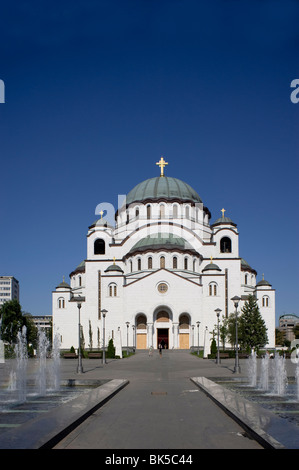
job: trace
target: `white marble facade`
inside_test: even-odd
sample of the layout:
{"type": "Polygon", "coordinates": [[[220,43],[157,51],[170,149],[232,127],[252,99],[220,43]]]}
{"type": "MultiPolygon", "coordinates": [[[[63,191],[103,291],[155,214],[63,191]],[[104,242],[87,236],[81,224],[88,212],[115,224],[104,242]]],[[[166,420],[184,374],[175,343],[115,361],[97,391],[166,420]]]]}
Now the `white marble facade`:
{"type": "Polygon", "coordinates": [[[275,347],[275,291],[269,283],[263,279],[257,283],[257,272],[239,255],[239,235],[236,224],[222,212],[215,222],[211,223],[211,214],[194,189],[179,179],[162,175],[141,182],[129,192],[124,203],[115,215],[115,225],[100,215],[99,219],[89,227],[87,234],[87,257],[70,273],[70,284],[64,281],[52,292],[53,312],[53,332],[60,332],[62,349],[78,348],[78,302],[81,302],[80,319],[83,330],[85,347],[89,348],[91,342],[94,349],[102,347],[103,329],[103,308],[107,311],[105,322],[105,344],[112,337],[115,343],[121,338],[122,345],[143,349],[152,347],[156,349],[161,339],[170,348],[204,347],[205,338],[211,340],[211,333],[217,321],[215,310],[221,308],[221,315],[228,315],[235,310],[231,297],[241,296],[240,309],[249,293],[256,294],[259,307],[268,328],[269,347],[275,347]]]}

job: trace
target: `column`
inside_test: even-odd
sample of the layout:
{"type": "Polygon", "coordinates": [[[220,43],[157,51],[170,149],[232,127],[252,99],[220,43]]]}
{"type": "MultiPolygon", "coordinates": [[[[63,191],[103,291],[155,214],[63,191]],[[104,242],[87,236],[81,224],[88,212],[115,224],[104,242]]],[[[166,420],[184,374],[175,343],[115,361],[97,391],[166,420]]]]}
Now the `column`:
{"type": "Polygon", "coordinates": [[[148,344],[148,348],[153,347],[153,323],[147,323],[147,330],[148,344]]]}
{"type": "Polygon", "coordinates": [[[178,335],[179,333],[179,323],[177,322],[173,322],[173,347],[174,349],[178,349],[179,341],[178,335]]]}

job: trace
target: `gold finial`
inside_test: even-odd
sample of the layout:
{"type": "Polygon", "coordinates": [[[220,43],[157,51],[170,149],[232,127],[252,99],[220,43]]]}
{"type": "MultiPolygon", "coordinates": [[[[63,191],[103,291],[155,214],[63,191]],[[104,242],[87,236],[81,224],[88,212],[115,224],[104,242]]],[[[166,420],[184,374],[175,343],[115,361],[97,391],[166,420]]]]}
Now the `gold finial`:
{"type": "Polygon", "coordinates": [[[63,282],[65,282],[65,276],[63,274],[63,282]]]}
{"type": "Polygon", "coordinates": [[[164,168],[167,164],[168,166],[168,163],[164,161],[163,157],[161,155],[161,157],[160,161],[155,164],[159,166],[161,170],[161,175],[159,176],[164,177],[164,168]]]}
{"type": "Polygon", "coordinates": [[[210,262],[212,265],[213,259],[213,257],[211,255],[210,260],[211,260],[210,262]]]}
{"type": "Polygon", "coordinates": [[[222,214],[222,218],[224,218],[224,213],[226,210],[224,208],[221,210],[222,214]]]}
{"type": "Polygon", "coordinates": [[[101,217],[102,220],[104,212],[102,209],[99,213],[101,217]]]}
{"type": "Polygon", "coordinates": [[[114,266],[115,264],[115,260],[116,258],[114,256],[113,261],[114,266]]]}
{"type": "Polygon", "coordinates": [[[264,272],[262,275],[262,280],[264,280],[264,272]]]}

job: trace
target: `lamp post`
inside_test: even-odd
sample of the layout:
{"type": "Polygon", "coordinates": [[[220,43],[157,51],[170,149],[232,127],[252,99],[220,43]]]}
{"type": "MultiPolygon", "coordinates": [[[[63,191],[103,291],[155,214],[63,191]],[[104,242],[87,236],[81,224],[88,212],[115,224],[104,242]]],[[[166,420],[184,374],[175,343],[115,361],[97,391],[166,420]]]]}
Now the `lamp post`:
{"type": "Polygon", "coordinates": [[[102,309],[101,312],[103,316],[103,345],[102,360],[102,364],[106,364],[105,349],[105,318],[108,311],[104,309],[102,309]]]}
{"type": "Polygon", "coordinates": [[[133,352],[135,352],[135,338],[136,340],[135,333],[135,325],[132,325],[133,333],[133,352]]]}
{"type": "Polygon", "coordinates": [[[81,329],[80,318],[81,302],[79,302],[77,303],[78,311],[78,361],[77,372],[78,374],[83,373],[82,359],[81,352],[81,329]]]}
{"type": "Polygon", "coordinates": [[[216,363],[219,364],[220,364],[220,360],[219,347],[219,321],[220,313],[222,310],[218,308],[219,309],[215,309],[215,310],[217,317],[217,358],[216,363]]]}
{"type": "Polygon", "coordinates": [[[199,357],[199,327],[201,322],[199,321],[196,322],[197,326],[197,330],[198,342],[197,354],[199,357]]]}
{"type": "Polygon", "coordinates": [[[234,303],[235,308],[236,324],[236,347],[235,362],[234,373],[239,373],[241,372],[239,364],[238,349],[238,307],[239,302],[241,299],[240,297],[236,296],[235,296],[231,299],[234,303]]]}
{"type": "Polygon", "coordinates": [[[193,325],[192,326],[192,351],[195,345],[194,329],[196,327],[193,325]]]}
{"type": "Polygon", "coordinates": [[[127,321],[126,323],[127,329],[127,357],[129,354],[128,339],[129,333],[129,328],[130,322],[127,321]]]}

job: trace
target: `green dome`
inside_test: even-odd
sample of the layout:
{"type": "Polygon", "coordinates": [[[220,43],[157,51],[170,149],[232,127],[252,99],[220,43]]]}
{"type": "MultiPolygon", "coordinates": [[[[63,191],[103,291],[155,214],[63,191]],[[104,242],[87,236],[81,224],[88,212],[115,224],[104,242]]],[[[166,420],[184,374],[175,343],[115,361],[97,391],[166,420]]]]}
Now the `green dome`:
{"type": "Polygon", "coordinates": [[[218,265],[215,264],[211,262],[207,265],[206,265],[202,271],[203,272],[211,270],[214,270],[221,271],[221,270],[218,265]]]}
{"type": "Polygon", "coordinates": [[[229,224],[235,226],[237,225],[229,218],[227,217],[222,217],[220,218],[219,218],[212,224],[213,226],[223,224],[229,224]]]}
{"type": "Polygon", "coordinates": [[[123,273],[124,272],[121,267],[115,264],[111,265],[104,271],[106,272],[110,272],[114,271],[123,273]]]}
{"type": "Polygon", "coordinates": [[[134,202],[148,200],[155,200],[163,198],[168,199],[178,199],[198,203],[202,203],[201,199],[191,186],[184,182],[176,178],[159,176],[145,180],[134,187],[127,195],[126,202],[129,205],[134,202]]]}
{"type": "Polygon", "coordinates": [[[187,241],[181,237],[176,236],[172,234],[164,233],[156,233],[143,238],[136,243],[131,249],[128,254],[129,255],[138,252],[140,253],[146,251],[155,250],[153,251],[162,250],[171,250],[188,251],[193,253],[191,254],[198,254],[187,241]]]}

